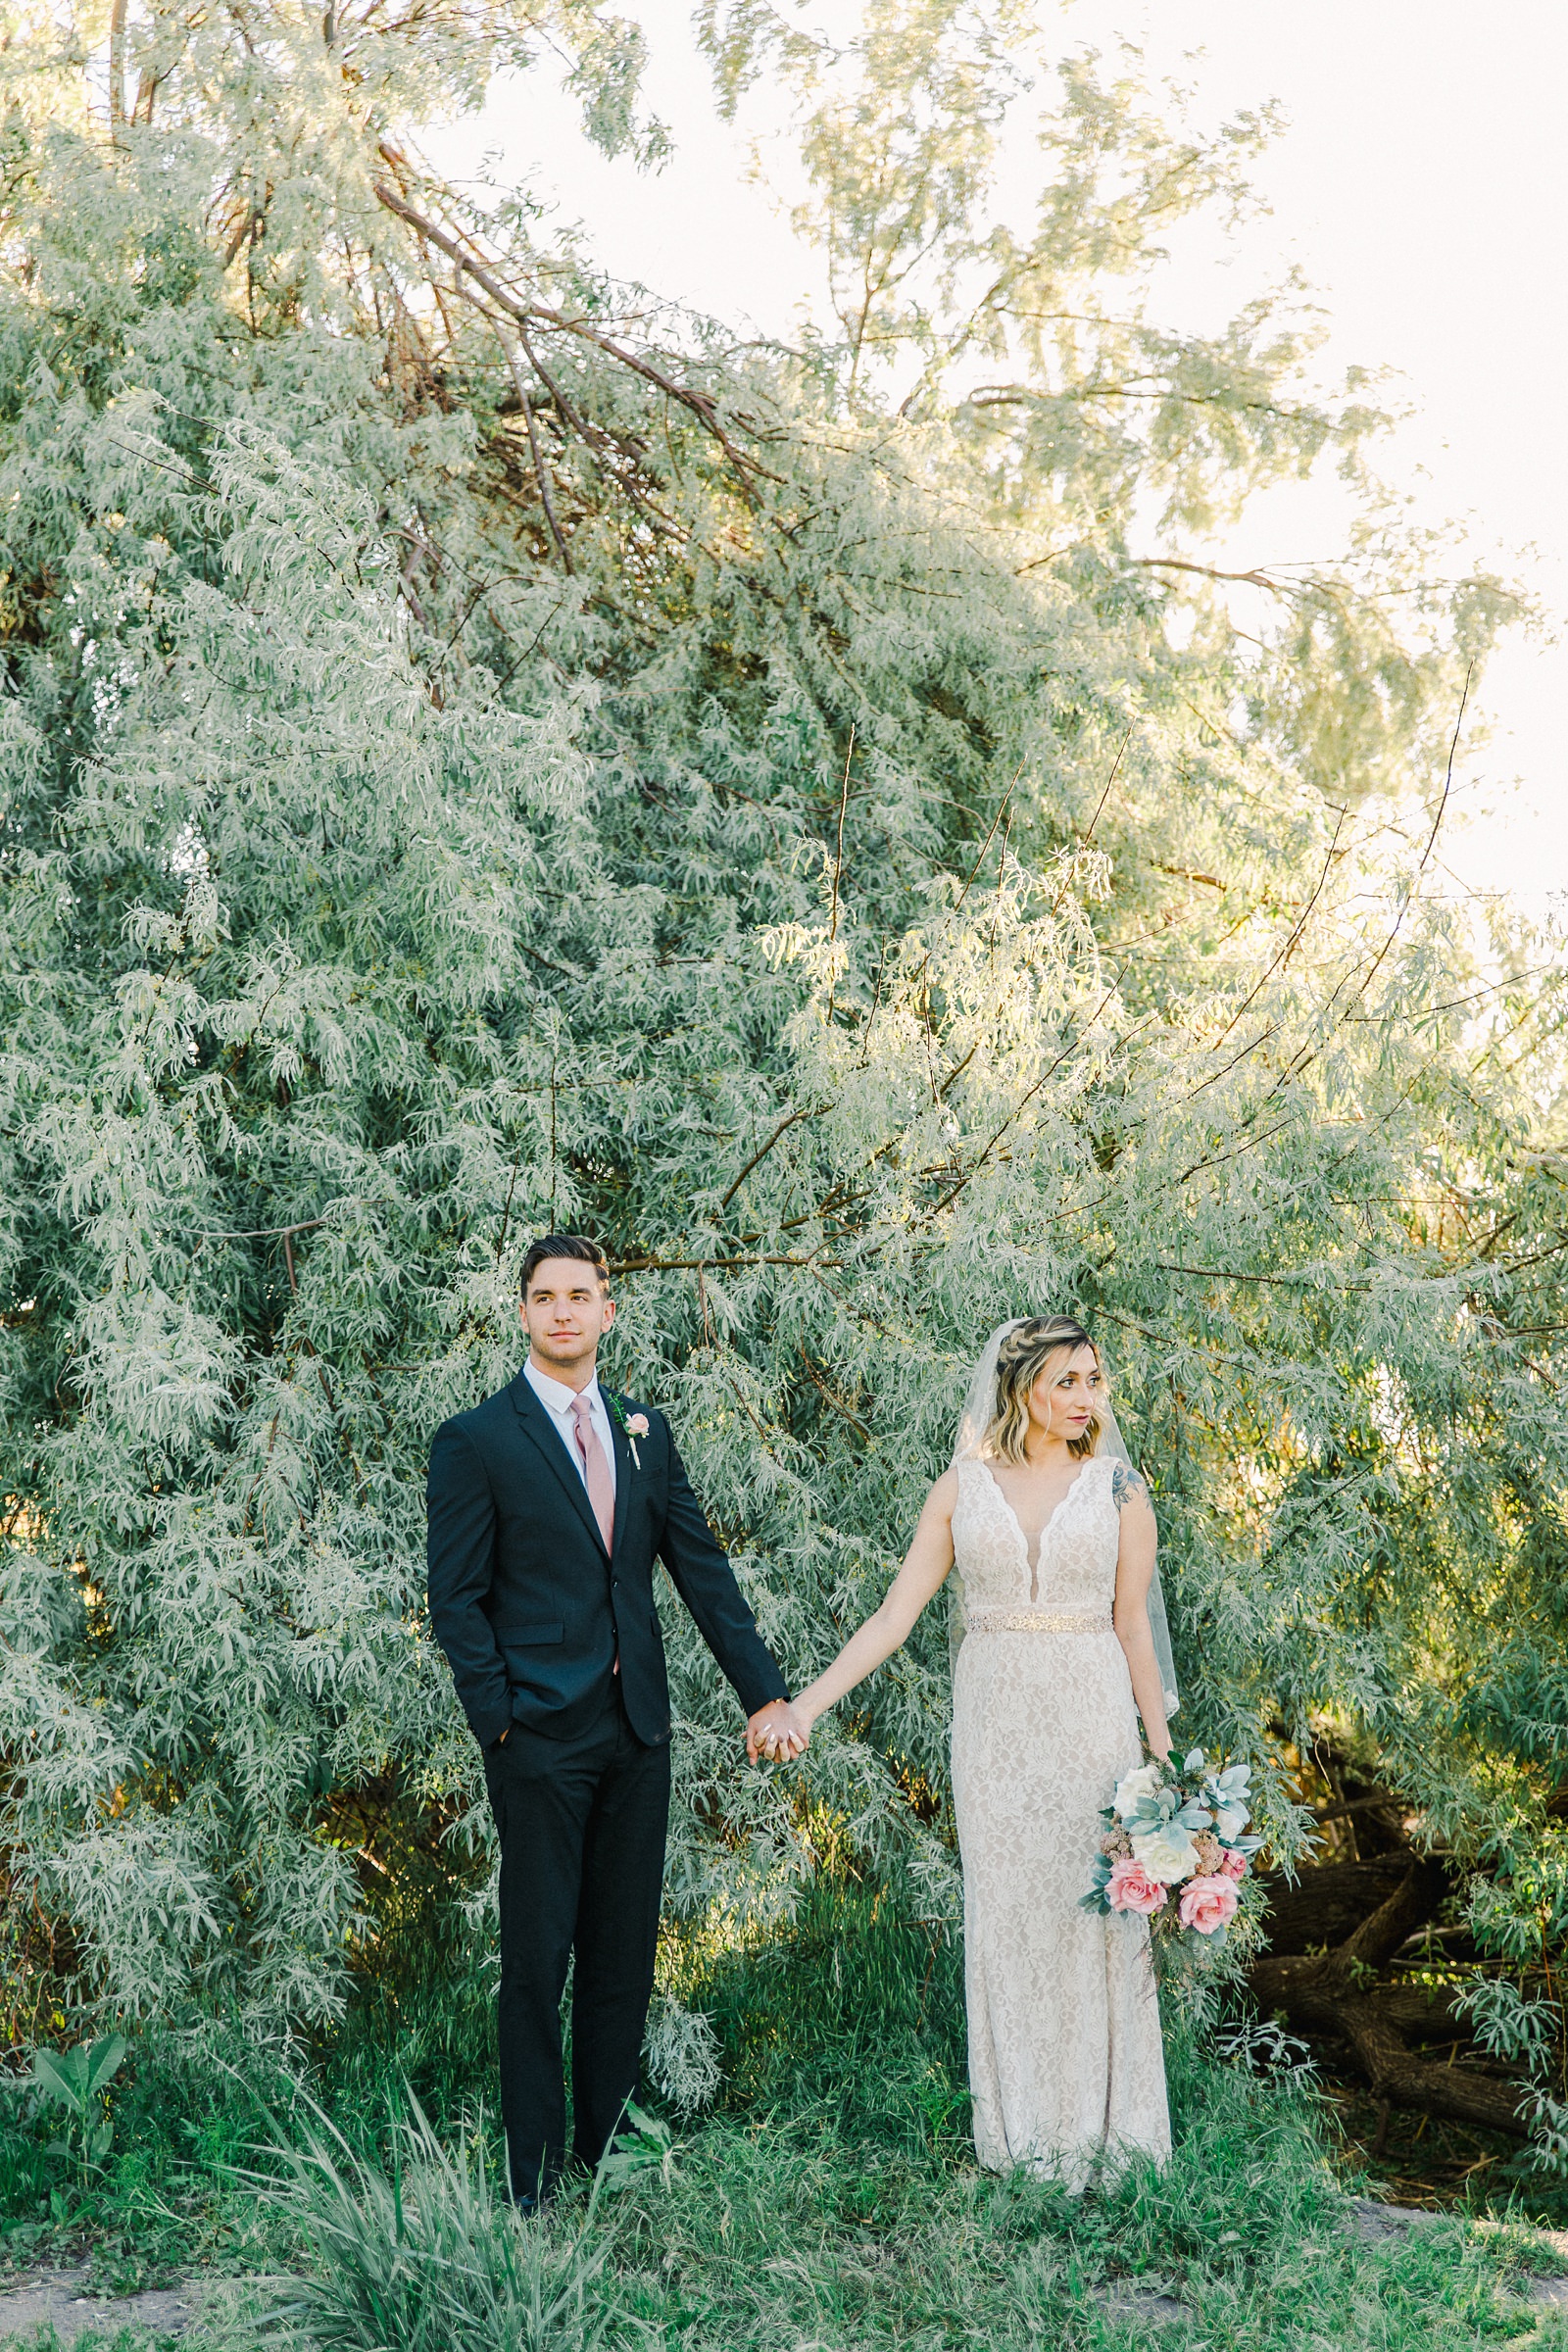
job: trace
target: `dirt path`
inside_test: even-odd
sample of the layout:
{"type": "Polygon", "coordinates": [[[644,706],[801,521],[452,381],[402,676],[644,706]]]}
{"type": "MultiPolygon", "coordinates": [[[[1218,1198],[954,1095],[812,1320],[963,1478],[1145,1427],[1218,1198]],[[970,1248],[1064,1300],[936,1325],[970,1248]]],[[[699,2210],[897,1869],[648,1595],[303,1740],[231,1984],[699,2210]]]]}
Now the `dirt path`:
{"type": "Polygon", "coordinates": [[[186,2330],[200,2311],[204,2282],[184,2279],[172,2287],[146,2290],[124,2297],[107,2298],[87,2292],[87,2269],[62,2270],[45,2267],[28,2271],[0,2290],[0,2344],[17,2335],[25,2335],[46,2323],[52,2323],[60,2343],[67,2346],[89,2328],[107,2331],[129,2326],[163,2336],[177,2336],[186,2330]]]}

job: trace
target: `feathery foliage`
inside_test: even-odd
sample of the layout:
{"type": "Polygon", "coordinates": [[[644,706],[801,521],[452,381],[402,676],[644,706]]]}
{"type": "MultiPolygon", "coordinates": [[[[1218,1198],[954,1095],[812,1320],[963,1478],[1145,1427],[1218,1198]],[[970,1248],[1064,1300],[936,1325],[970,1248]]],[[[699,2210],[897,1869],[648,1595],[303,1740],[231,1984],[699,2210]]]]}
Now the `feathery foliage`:
{"type": "MultiPolygon", "coordinates": [[[[72,1937],[79,1996],[124,2018],[232,2009],[258,2030],[330,2023],[350,1976],[444,1905],[482,1905],[488,1840],[478,1770],[422,1616],[422,1462],[431,1428],[515,1367],[515,1262],[541,1225],[599,1232],[620,1270],[612,1379],[666,1407],[771,1642],[804,1674],[878,1592],[945,1450],[966,1365],[1000,1314],[1071,1305],[1106,1339],[1124,1425],[1155,1489],[1191,1721],[1254,1760],[1281,1851],[1298,1839],[1290,1754],[1326,1711],[1354,1726],[1474,1881],[1477,1927],[1517,1961],[1561,1943],[1568,1886],[1557,1794],[1565,1713],[1561,982],[1548,946],[1503,927],[1481,943],[1435,892],[1434,840],[1465,688],[1513,601],[1400,532],[1371,468],[1370,388],[1314,384],[1311,319],[1285,292],[1204,340],[1156,322],[1160,243],[1195,207],[1239,203],[1257,120],[1200,138],[1132,79],[1012,38],[1013,13],[878,0],[838,49],[737,6],[706,19],[722,90],[792,75],[832,312],[800,350],[748,346],[605,283],[576,248],[545,246],[526,197],[462,201],[418,166],[416,130],[548,39],[569,43],[597,136],[654,153],[630,36],[583,0],[550,10],[265,10],[262,22],[116,10],[106,122],[89,102],[96,18],[18,19],[8,50],[0,263],[0,1199],[5,1824],[12,1886],[72,1937]],[[1361,519],[1342,568],[1263,576],[1280,617],[1258,641],[1185,549],[1213,516],[1318,463],[1342,467],[1361,519]],[[1024,229],[994,217],[998,123],[1043,107],[1043,197],[1024,229]]],[[[929,1622],[792,1777],[741,1771],[733,1709],[679,1613],[670,1627],[679,1784],[659,2070],[693,2104],[713,2089],[712,2034],[678,1998],[706,1954],[786,1916],[824,1860],[896,1879],[921,1917],[954,1919],[942,1628],[929,1622]]]]}

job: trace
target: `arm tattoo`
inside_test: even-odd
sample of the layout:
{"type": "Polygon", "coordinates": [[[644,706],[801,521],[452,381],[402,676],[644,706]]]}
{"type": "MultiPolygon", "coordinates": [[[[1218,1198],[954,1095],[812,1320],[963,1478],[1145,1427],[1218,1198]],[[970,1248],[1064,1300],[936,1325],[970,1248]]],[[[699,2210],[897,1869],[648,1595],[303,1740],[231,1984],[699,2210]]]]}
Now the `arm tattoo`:
{"type": "Polygon", "coordinates": [[[1149,1498],[1147,1485],[1141,1474],[1129,1464],[1117,1461],[1113,1470],[1112,1491],[1113,1501],[1118,1511],[1133,1497],[1149,1498]]]}

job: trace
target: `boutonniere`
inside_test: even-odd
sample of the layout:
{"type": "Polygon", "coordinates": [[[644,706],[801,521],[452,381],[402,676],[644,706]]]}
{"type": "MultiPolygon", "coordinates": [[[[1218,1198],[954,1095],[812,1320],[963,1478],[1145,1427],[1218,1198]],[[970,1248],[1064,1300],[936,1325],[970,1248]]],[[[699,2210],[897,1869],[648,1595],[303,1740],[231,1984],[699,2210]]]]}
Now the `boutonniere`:
{"type": "Polygon", "coordinates": [[[627,1439],[636,1468],[641,1468],[637,1440],[649,1436],[650,1424],[646,1415],[639,1411],[630,1415],[625,1414],[618,1398],[612,1396],[610,1399],[611,1408],[627,1439]]]}

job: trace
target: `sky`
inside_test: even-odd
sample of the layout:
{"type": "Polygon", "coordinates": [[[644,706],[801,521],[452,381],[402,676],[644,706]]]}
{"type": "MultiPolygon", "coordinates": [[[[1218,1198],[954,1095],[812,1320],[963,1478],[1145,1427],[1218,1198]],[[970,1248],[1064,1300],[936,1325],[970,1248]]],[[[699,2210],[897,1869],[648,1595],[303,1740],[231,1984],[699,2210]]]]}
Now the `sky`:
{"type": "MultiPolygon", "coordinates": [[[[1288,128],[1252,173],[1272,210],[1234,249],[1195,247],[1167,280],[1172,324],[1208,325],[1288,263],[1302,269],[1333,321],[1324,365],[1355,363],[1397,370],[1392,393],[1416,412],[1380,450],[1380,468],[1410,494],[1417,517],[1464,520],[1476,554],[1521,579],[1545,612],[1543,632],[1506,640],[1481,687],[1476,739],[1456,763],[1457,788],[1440,846],[1448,889],[1510,892],[1541,909],[1568,910],[1568,455],[1560,411],[1568,337],[1568,141],[1561,132],[1561,91],[1568,82],[1568,7],[1551,0],[1290,0],[1041,1],[1070,46],[1137,38],[1154,68],[1180,74],[1203,120],[1277,99],[1288,128]]],[[[573,107],[539,74],[499,85],[483,113],[425,139],[433,162],[461,176],[488,150],[501,178],[557,200],[609,270],[734,322],[783,333],[820,287],[815,257],[792,236],[777,194],[752,177],[748,131],[720,123],[690,29],[690,0],[618,0],[650,37],[649,102],[672,130],[675,154],[657,175],[600,157],[581,136],[573,107]]],[[[1342,518],[1331,489],[1267,502],[1220,551],[1238,565],[1333,557],[1342,518]]],[[[750,125],[768,127],[764,93],[750,125]]]]}

